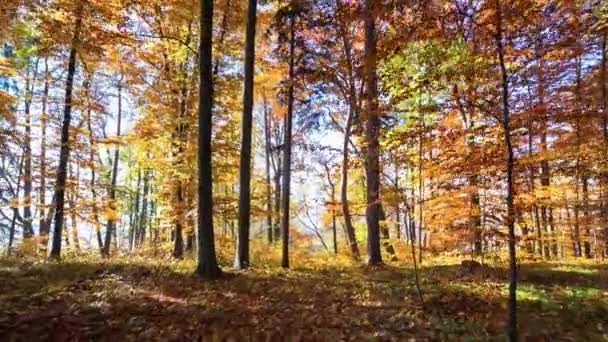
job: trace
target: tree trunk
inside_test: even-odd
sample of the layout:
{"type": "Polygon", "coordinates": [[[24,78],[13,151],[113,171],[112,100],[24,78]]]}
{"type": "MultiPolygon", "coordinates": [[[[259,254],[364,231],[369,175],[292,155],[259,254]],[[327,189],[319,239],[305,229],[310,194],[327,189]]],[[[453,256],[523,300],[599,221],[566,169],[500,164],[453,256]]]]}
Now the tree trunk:
{"type": "Polygon", "coordinates": [[[70,166],[70,171],[71,177],[74,181],[74,185],[70,190],[68,194],[68,198],[70,210],[71,232],[72,239],[74,246],[75,250],[79,250],[80,248],[77,219],[77,210],[76,206],[78,193],[79,189],[79,166],[77,166],[76,174],[73,173],[73,170],[70,166]]]}
{"type": "MultiPolygon", "coordinates": [[[[282,170],[282,155],[280,147],[279,139],[279,134],[277,134],[276,141],[276,167],[274,175],[275,191],[275,196],[274,200],[275,204],[274,208],[275,214],[274,241],[277,242],[281,239],[281,232],[280,228],[281,222],[281,200],[282,188],[281,183],[283,171],[282,170]]],[[[277,127],[277,132],[279,131],[277,127]]]]}
{"type": "Polygon", "coordinates": [[[418,209],[418,231],[417,235],[418,241],[418,257],[419,263],[422,263],[422,250],[423,246],[422,242],[424,219],[423,213],[424,201],[424,188],[423,167],[424,149],[423,151],[424,143],[423,145],[424,133],[423,129],[424,123],[423,118],[421,113],[420,121],[421,125],[420,126],[421,131],[419,136],[418,175],[419,173],[418,190],[418,196],[419,200],[418,209]]]}
{"type": "Polygon", "coordinates": [[[32,198],[32,150],[31,145],[32,141],[31,124],[31,107],[36,79],[37,79],[39,59],[37,59],[34,68],[33,73],[30,78],[29,70],[25,86],[26,91],[25,98],[25,109],[24,113],[25,117],[25,151],[23,183],[24,199],[23,226],[23,236],[24,240],[32,238],[34,234],[32,223],[33,220],[31,208],[32,198]]]}
{"type": "Polygon", "coordinates": [[[294,100],[295,66],[295,14],[290,14],[290,31],[289,54],[289,77],[287,105],[287,111],[285,119],[284,146],[285,147],[283,159],[283,196],[281,200],[281,204],[282,216],[281,221],[282,243],[282,257],[281,266],[284,268],[289,268],[289,232],[290,210],[290,198],[291,164],[293,110],[294,100]]]}
{"type": "Polygon", "coordinates": [[[48,118],[47,109],[49,89],[49,81],[48,58],[45,58],[44,84],[42,98],[42,105],[40,121],[41,129],[40,154],[40,178],[39,201],[39,215],[40,213],[39,225],[40,245],[45,255],[47,249],[49,229],[50,222],[46,218],[46,133],[48,118]]]}
{"type": "MultiPolygon", "coordinates": [[[[19,213],[18,206],[15,206],[12,208],[13,212],[13,216],[9,228],[9,236],[7,248],[7,256],[11,256],[12,252],[15,234],[17,218],[19,217],[19,213]]],[[[23,175],[24,156],[22,156],[19,165],[19,169],[15,193],[14,196],[18,196],[20,189],[21,180],[23,175]]]]}
{"type": "Polygon", "coordinates": [[[239,180],[240,187],[239,192],[238,230],[236,254],[234,264],[234,269],[243,269],[249,267],[250,212],[251,198],[251,156],[252,134],[253,91],[255,52],[255,41],[257,0],[249,0],[246,30],[245,63],[245,73],[243,95],[243,112],[241,132],[242,135],[241,142],[239,180]]]}
{"type": "MultiPolygon", "coordinates": [[[[360,260],[360,253],[356,238],[355,230],[352,221],[348,199],[348,182],[349,160],[349,145],[353,122],[355,114],[359,112],[356,97],[355,79],[352,60],[352,44],[346,27],[340,26],[345,59],[347,66],[349,82],[348,81],[349,92],[347,100],[349,104],[349,109],[344,130],[343,147],[340,194],[341,200],[342,214],[344,219],[345,233],[348,244],[349,244],[352,256],[356,260],[360,260]]],[[[337,1],[338,10],[342,9],[343,4],[341,0],[337,1]]]]}
{"type": "Polygon", "coordinates": [[[145,170],[144,173],[143,182],[142,205],[138,222],[138,238],[136,242],[137,246],[141,245],[145,240],[148,216],[148,210],[149,188],[150,170],[145,170]]]}
{"type": "Polygon", "coordinates": [[[271,119],[266,96],[263,92],[263,104],[264,126],[265,150],[265,161],[266,183],[266,207],[267,235],[268,243],[272,245],[274,236],[273,231],[273,220],[272,216],[273,212],[272,199],[272,189],[270,165],[271,153],[271,119]]]}
{"type": "Polygon", "coordinates": [[[211,154],[213,93],[212,60],[213,11],[213,0],[201,0],[199,54],[199,91],[198,162],[199,166],[198,185],[198,263],[196,272],[199,276],[209,278],[221,275],[221,270],[218,265],[215,250],[213,226],[213,216],[212,173],[211,154]]]}
{"type": "Polygon", "coordinates": [[[497,50],[502,78],[502,100],[503,122],[504,135],[507,155],[506,167],[507,185],[507,197],[506,199],[508,211],[507,218],[509,255],[509,279],[510,277],[509,289],[507,335],[509,336],[509,340],[513,342],[518,340],[516,308],[517,273],[516,258],[516,246],[514,220],[515,212],[513,197],[513,178],[514,156],[511,141],[511,136],[509,118],[509,92],[508,77],[504,59],[504,55],[502,25],[502,14],[500,4],[500,0],[496,0],[496,6],[497,28],[496,37],[497,50]]]}
{"type": "Polygon", "coordinates": [[[380,214],[380,202],[379,193],[380,189],[379,168],[379,118],[377,92],[377,75],[376,71],[377,55],[376,28],[375,18],[376,14],[376,9],[374,5],[375,0],[366,0],[364,12],[365,32],[365,63],[366,85],[367,91],[366,98],[367,106],[365,122],[366,148],[366,181],[367,207],[366,211],[367,231],[368,253],[368,265],[375,265],[382,264],[382,258],[380,248],[380,228],[379,224],[380,214]]]}
{"type": "Polygon", "coordinates": [[[136,192],[133,205],[131,225],[129,231],[129,250],[133,250],[139,237],[138,225],[139,219],[139,205],[140,199],[141,173],[141,169],[138,168],[137,180],[136,187],[136,192]]]}
{"type": "Polygon", "coordinates": [[[77,45],[79,45],[82,19],[83,4],[79,0],[75,14],[75,23],[69,57],[67,77],[65,89],[65,101],[62,126],[61,131],[61,145],[55,190],[56,203],[53,238],[50,256],[52,259],[59,260],[61,252],[61,242],[64,220],[65,189],[67,174],[67,167],[70,151],[69,138],[69,134],[71,119],[73,82],[76,69],[76,63],[77,45]]]}
{"type": "Polygon", "coordinates": [[[92,197],[92,211],[93,221],[98,247],[101,255],[103,256],[103,240],[101,230],[101,223],[99,218],[96,185],[96,168],[95,153],[96,151],[94,135],[92,123],[92,112],[89,92],[92,80],[92,73],[86,76],[83,86],[87,94],[87,125],[89,145],[89,156],[88,160],[91,170],[91,177],[89,185],[92,197]]]}
{"type": "Polygon", "coordinates": [[[183,230],[184,218],[183,211],[184,199],[183,192],[184,190],[180,180],[178,184],[176,191],[177,202],[178,212],[175,219],[174,230],[174,236],[175,234],[174,243],[174,247],[173,251],[172,256],[177,259],[181,259],[183,256],[184,245],[183,236],[183,230]]]}
{"type": "Polygon", "coordinates": [[[600,216],[603,229],[602,236],[603,234],[604,246],[602,252],[602,256],[608,254],[608,171],[604,171],[608,168],[608,100],[608,89],[606,72],[607,62],[607,47],[608,33],[604,32],[602,35],[601,48],[601,68],[600,73],[601,95],[602,122],[603,140],[603,168],[604,170],[600,175],[601,211],[600,216]]]}
{"type": "MultiPolygon", "coordinates": [[[[109,194],[110,210],[113,215],[117,213],[116,198],[116,192],[118,169],[120,147],[118,144],[115,148],[112,166],[111,185],[110,184],[109,194]]],[[[112,243],[112,238],[115,234],[116,225],[113,217],[112,217],[107,221],[105,239],[103,250],[103,254],[106,258],[110,256],[110,247],[112,243]]],[[[117,127],[116,136],[120,138],[121,132],[122,108],[122,76],[118,86],[118,100],[117,123],[117,127]]]]}
{"type": "Polygon", "coordinates": [[[352,221],[348,199],[348,183],[349,161],[349,144],[353,118],[354,110],[351,103],[345,125],[344,134],[342,155],[341,183],[340,192],[342,212],[343,215],[346,233],[346,237],[353,257],[356,261],[360,259],[360,252],[358,246],[354,227],[352,221]]]}

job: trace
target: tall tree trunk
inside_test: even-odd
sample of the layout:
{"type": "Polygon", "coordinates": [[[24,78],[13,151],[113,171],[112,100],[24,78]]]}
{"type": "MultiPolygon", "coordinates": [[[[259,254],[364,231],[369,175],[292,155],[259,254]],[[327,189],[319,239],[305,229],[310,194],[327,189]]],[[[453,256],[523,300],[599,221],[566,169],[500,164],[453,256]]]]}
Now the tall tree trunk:
{"type": "MultiPolygon", "coordinates": [[[[604,32],[602,35],[601,48],[601,68],[600,72],[601,94],[602,123],[603,139],[603,151],[602,153],[604,162],[603,167],[604,170],[608,169],[608,140],[608,89],[606,72],[607,62],[607,47],[608,33],[604,32]]],[[[604,243],[602,254],[604,257],[608,252],[608,171],[604,171],[600,175],[601,211],[600,215],[602,226],[604,227],[602,232],[604,243]]]]}
{"type": "Polygon", "coordinates": [[[267,236],[268,242],[272,245],[274,236],[273,231],[273,220],[272,216],[273,212],[272,199],[272,189],[270,165],[271,155],[271,114],[268,107],[268,103],[265,92],[263,94],[263,104],[264,126],[265,150],[265,161],[266,183],[266,206],[267,236]]]}
{"type": "Polygon", "coordinates": [[[285,119],[283,168],[283,196],[281,200],[282,217],[281,218],[282,244],[282,257],[281,266],[284,268],[289,268],[289,232],[290,210],[290,199],[292,144],[292,129],[293,117],[294,95],[295,71],[295,14],[291,12],[290,19],[289,64],[289,77],[287,105],[287,111],[285,119]]]}
{"type": "Polygon", "coordinates": [[[239,178],[239,194],[238,230],[236,254],[234,264],[234,269],[243,269],[249,267],[250,212],[251,198],[251,156],[252,134],[252,122],[253,100],[255,49],[256,16],[257,8],[257,0],[249,0],[246,30],[245,59],[245,73],[243,93],[243,112],[241,132],[242,136],[241,141],[239,178]]]}
{"type": "MultiPolygon", "coordinates": [[[[118,144],[115,148],[112,166],[111,185],[110,184],[109,194],[110,210],[113,216],[117,213],[116,196],[116,192],[120,147],[118,144]]],[[[105,239],[103,250],[103,255],[109,258],[110,252],[110,247],[112,243],[112,238],[115,234],[116,225],[113,217],[107,220],[105,239]]],[[[122,75],[117,88],[118,103],[116,136],[120,138],[121,132],[122,108],[122,75]]]]}
{"type": "Polygon", "coordinates": [[[346,233],[346,237],[349,245],[352,256],[356,260],[360,260],[360,252],[358,246],[354,227],[352,221],[348,199],[349,153],[349,144],[353,118],[354,110],[351,103],[347,117],[344,132],[342,156],[341,181],[340,194],[342,211],[346,233]]]}
{"type": "MultiPolygon", "coordinates": [[[[538,81],[538,94],[540,114],[540,121],[541,125],[540,129],[541,143],[540,147],[542,158],[540,165],[541,171],[540,179],[543,190],[550,186],[550,165],[546,155],[548,139],[547,128],[548,115],[547,117],[545,98],[545,87],[543,55],[542,51],[538,51],[542,48],[542,41],[540,41],[536,49],[536,56],[538,60],[538,65],[536,69],[538,81]]],[[[541,213],[541,217],[544,233],[548,234],[551,233],[551,241],[545,241],[544,246],[545,250],[544,252],[546,257],[550,258],[552,251],[555,247],[554,234],[554,223],[552,219],[552,209],[545,204],[542,204],[540,209],[541,213]]],[[[547,198],[543,199],[546,203],[547,198]]]]}
{"type": "Polygon", "coordinates": [[[330,187],[330,196],[332,224],[331,226],[333,247],[334,255],[338,255],[337,237],[336,214],[335,208],[336,198],[336,187],[334,182],[331,176],[331,170],[327,163],[323,163],[326,173],[327,180],[330,187]]]}
{"type": "Polygon", "coordinates": [[[184,244],[183,237],[183,227],[184,221],[183,212],[184,198],[183,194],[184,190],[180,180],[178,184],[176,191],[177,202],[178,210],[178,214],[176,215],[175,222],[174,226],[175,226],[174,234],[175,234],[173,254],[172,252],[173,258],[180,259],[183,257],[184,244]]]}
{"type": "MultiPolygon", "coordinates": [[[[12,252],[15,234],[16,229],[16,225],[19,214],[18,206],[15,206],[12,208],[13,212],[13,216],[9,228],[9,236],[7,248],[7,256],[11,256],[12,252]]],[[[20,191],[20,187],[21,181],[23,174],[23,168],[25,153],[20,159],[19,166],[19,170],[17,178],[16,177],[17,183],[15,189],[14,197],[18,197],[20,191]]]]}
{"type": "MultiPolygon", "coordinates": [[[[95,155],[96,149],[92,123],[91,106],[89,98],[87,98],[87,120],[88,138],[90,147],[89,154],[89,160],[88,160],[91,170],[91,177],[89,185],[92,197],[92,211],[95,231],[98,247],[100,252],[103,256],[103,242],[101,230],[101,223],[99,218],[96,185],[96,166],[95,155]]],[[[84,83],[84,87],[87,92],[87,96],[90,97],[89,91],[91,82],[92,75],[89,75],[84,83]]]]}
{"type": "Polygon", "coordinates": [[[42,98],[42,105],[40,121],[41,129],[40,154],[40,159],[39,163],[40,173],[39,204],[39,215],[40,213],[39,225],[40,245],[45,255],[47,249],[49,229],[50,222],[46,218],[46,139],[46,133],[48,118],[47,110],[49,89],[49,81],[48,58],[45,57],[44,64],[45,64],[44,79],[44,84],[42,98]]]}
{"type": "Polygon", "coordinates": [[[129,231],[129,250],[133,250],[136,245],[136,241],[138,241],[139,235],[138,229],[139,215],[140,190],[141,182],[141,169],[138,168],[136,188],[136,192],[133,205],[131,223],[129,231]]]}
{"type": "MultiPolygon", "coordinates": [[[[349,92],[347,100],[349,104],[349,109],[344,130],[342,157],[341,184],[340,190],[341,204],[347,242],[349,244],[352,256],[356,260],[360,260],[360,253],[356,238],[355,230],[352,221],[348,199],[348,184],[349,158],[349,146],[353,122],[355,114],[359,112],[359,107],[357,103],[354,71],[353,70],[352,43],[349,34],[345,25],[341,25],[340,29],[341,31],[344,55],[348,72],[348,84],[349,92]]],[[[343,6],[342,0],[337,1],[338,10],[341,10],[343,6]]]]}
{"type": "MultiPolygon", "coordinates": [[[[401,235],[401,223],[400,200],[396,200],[394,207],[395,215],[395,228],[396,238],[397,240],[401,240],[402,236],[401,235]]],[[[395,191],[396,193],[400,193],[399,174],[399,166],[398,161],[395,160],[395,165],[394,163],[395,169],[394,168],[395,176],[394,181],[395,191]]]]}
{"type": "Polygon", "coordinates": [[[68,198],[70,210],[71,232],[72,239],[74,246],[75,250],[79,250],[80,248],[77,219],[77,209],[76,207],[79,188],[79,166],[77,166],[76,174],[73,173],[72,167],[70,167],[70,173],[74,183],[68,194],[68,198]]]}
{"type": "MultiPolygon", "coordinates": [[[[276,133],[276,167],[274,171],[275,195],[274,201],[275,203],[274,210],[275,214],[274,241],[277,242],[281,239],[281,199],[282,189],[281,182],[283,173],[282,168],[282,155],[280,147],[282,145],[279,143],[280,135],[276,133]]],[[[278,127],[276,132],[279,132],[278,127]]],[[[273,164],[275,159],[273,158],[273,164]]]]}
{"type": "Polygon", "coordinates": [[[69,57],[67,77],[65,89],[65,101],[61,134],[61,145],[55,190],[56,203],[53,238],[50,256],[52,259],[59,260],[61,252],[61,242],[64,220],[65,189],[67,174],[67,166],[70,152],[69,137],[70,123],[71,125],[72,96],[74,76],[76,71],[76,62],[77,47],[80,41],[80,34],[82,19],[83,3],[79,0],[75,13],[75,20],[74,29],[69,57]]]}
{"type": "Polygon", "coordinates": [[[23,236],[24,240],[32,238],[34,234],[32,223],[33,220],[31,207],[32,199],[32,138],[31,127],[32,123],[31,118],[31,107],[38,70],[39,59],[37,57],[31,77],[29,74],[29,70],[26,79],[25,109],[24,113],[25,117],[25,142],[24,151],[25,155],[24,164],[24,178],[23,182],[24,200],[23,223],[23,236]]]}
{"type": "Polygon", "coordinates": [[[144,170],[143,182],[142,205],[138,222],[138,238],[135,244],[138,246],[144,243],[146,235],[148,215],[149,187],[150,174],[150,170],[144,170]]]}
{"type": "Polygon", "coordinates": [[[198,185],[198,259],[197,274],[202,277],[217,277],[222,273],[218,265],[215,250],[213,226],[213,210],[211,149],[212,129],[213,85],[213,79],[211,70],[212,64],[213,7],[213,0],[201,0],[199,54],[199,93],[198,162],[199,166],[198,185]]]}
{"type": "Polygon", "coordinates": [[[504,136],[507,155],[506,167],[507,185],[507,197],[506,199],[508,211],[507,218],[509,255],[509,287],[508,314],[507,333],[509,340],[513,342],[518,340],[516,306],[517,277],[515,229],[514,224],[515,211],[513,199],[513,178],[514,156],[511,141],[511,136],[509,118],[509,92],[508,77],[504,57],[502,15],[500,0],[496,0],[496,6],[497,28],[496,36],[497,52],[499,61],[502,79],[502,103],[504,136]]]}
{"type": "Polygon", "coordinates": [[[418,175],[419,173],[418,190],[419,203],[418,208],[418,231],[417,235],[418,241],[418,255],[419,263],[422,263],[422,250],[423,246],[422,242],[424,221],[423,208],[424,210],[424,180],[423,176],[424,140],[424,120],[421,113],[420,121],[421,125],[420,126],[421,131],[419,136],[418,175]]]}
{"type": "Polygon", "coordinates": [[[583,178],[581,170],[582,166],[581,153],[580,148],[582,143],[581,126],[582,107],[581,88],[581,76],[582,68],[581,57],[578,55],[576,63],[576,68],[575,105],[575,121],[576,151],[575,174],[574,180],[575,184],[574,222],[573,243],[573,254],[576,258],[582,256],[582,248],[580,232],[580,208],[581,204],[580,193],[580,182],[583,178]]]}
{"type": "Polygon", "coordinates": [[[364,12],[365,38],[365,49],[366,101],[367,105],[365,123],[366,147],[366,188],[367,200],[366,219],[367,223],[368,265],[375,265],[382,264],[382,258],[380,248],[380,227],[379,223],[380,215],[380,200],[379,193],[380,189],[379,168],[379,119],[377,89],[377,53],[376,30],[376,9],[374,0],[366,0],[364,12]]]}

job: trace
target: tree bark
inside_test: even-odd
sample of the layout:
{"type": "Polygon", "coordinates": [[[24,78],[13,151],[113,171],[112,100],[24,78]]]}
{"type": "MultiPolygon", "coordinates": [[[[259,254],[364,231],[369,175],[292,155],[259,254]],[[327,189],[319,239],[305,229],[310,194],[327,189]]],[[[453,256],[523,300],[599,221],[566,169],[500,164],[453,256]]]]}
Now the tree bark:
{"type": "MultiPolygon", "coordinates": [[[[110,209],[113,215],[117,212],[116,200],[116,192],[120,146],[118,145],[115,147],[112,168],[111,183],[109,191],[110,209]]],[[[112,238],[115,234],[116,227],[114,218],[110,218],[107,222],[106,229],[105,240],[103,248],[103,254],[106,258],[110,256],[110,247],[112,242],[112,238]]],[[[117,88],[118,92],[117,130],[115,135],[120,138],[121,132],[122,108],[122,75],[117,88]]]]}
{"type": "Polygon", "coordinates": [[[24,112],[25,118],[25,142],[24,151],[25,155],[24,164],[23,184],[24,198],[23,223],[23,236],[24,240],[32,238],[34,234],[32,223],[33,220],[31,208],[32,198],[32,152],[31,143],[32,145],[31,120],[31,107],[36,79],[37,79],[39,59],[37,58],[31,78],[28,71],[25,87],[26,88],[25,101],[25,108],[24,112]]]}
{"type": "MultiPolygon", "coordinates": [[[[604,170],[608,169],[608,140],[608,89],[606,72],[607,62],[607,49],[608,33],[604,32],[602,35],[601,46],[601,68],[600,72],[601,94],[602,97],[601,102],[602,116],[603,150],[604,170]]],[[[604,228],[602,233],[604,242],[604,247],[601,254],[605,257],[608,252],[608,171],[603,171],[600,175],[601,208],[601,222],[604,228]]]]}
{"type": "Polygon", "coordinates": [[[201,0],[200,7],[199,74],[199,93],[198,162],[199,166],[198,185],[198,257],[197,274],[202,277],[212,278],[221,275],[221,270],[218,265],[215,250],[213,223],[212,164],[211,159],[212,119],[213,95],[212,58],[213,12],[213,0],[201,0]]]}
{"type": "Polygon", "coordinates": [[[72,167],[70,167],[70,171],[71,177],[74,181],[74,185],[70,190],[68,198],[70,210],[71,232],[72,239],[74,246],[75,250],[79,250],[80,248],[78,229],[77,218],[77,210],[76,206],[78,193],[79,189],[79,166],[77,166],[76,174],[73,173],[72,167]]]}
{"type": "Polygon", "coordinates": [[[346,237],[349,245],[352,256],[356,260],[360,260],[360,252],[358,246],[354,227],[352,221],[348,199],[348,189],[349,155],[349,144],[354,111],[351,104],[348,114],[344,131],[342,158],[341,181],[340,193],[342,213],[343,215],[346,233],[346,237]]]}
{"type": "MultiPolygon", "coordinates": [[[[18,206],[15,206],[12,208],[13,212],[13,216],[9,228],[9,236],[7,248],[7,255],[10,256],[12,255],[12,252],[15,234],[16,229],[16,225],[19,214],[18,206]]],[[[20,186],[23,173],[24,155],[23,155],[19,163],[19,170],[17,180],[17,184],[16,184],[14,196],[18,196],[20,190],[20,186]]]]}
{"type": "Polygon", "coordinates": [[[282,218],[281,219],[282,245],[282,257],[281,266],[284,268],[289,268],[289,232],[290,210],[290,196],[292,137],[293,108],[294,104],[295,63],[295,15],[291,13],[290,18],[289,65],[289,77],[287,105],[287,111],[285,119],[283,168],[283,195],[281,201],[282,218]]]}
{"type": "Polygon", "coordinates": [[[265,161],[266,183],[266,208],[267,212],[266,216],[267,226],[267,235],[268,243],[272,244],[274,236],[273,231],[273,220],[272,216],[273,212],[272,199],[272,189],[270,165],[271,153],[271,121],[266,94],[263,92],[263,104],[264,126],[265,150],[265,161]]]}
{"type": "Polygon", "coordinates": [[[243,93],[243,112],[241,132],[241,146],[240,157],[239,180],[240,187],[239,192],[238,227],[236,254],[234,264],[235,269],[249,268],[250,211],[251,201],[251,157],[252,135],[253,90],[255,55],[255,43],[257,0],[249,0],[246,30],[245,57],[245,73],[243,93]]]}
{"type": "Polygon", "coordinates": [[[502,14],[500,0],[495,0],[496,4],[497,29],[496,38],[497,51],[502,79],[502,99],[503,125],[505,144],[507,155],[506,165],[507,187],[507,197],[506,199],[508,211],[507,217],[509,260],[509,287],[508,312],[507,333],[509,340],[513,342],[518,340],[517,324],[517,303],[516,299],[517,283],[516,246],[514,221],[515,211],[513,197],[513,178],[514,156],[511,140],[511,135],[509,117],[509,93],[508,76],[505,64],[504,56],[502,18],[502,14]]]}
{"type": "Polygon", "coordinates": [[[136,242],[137,246],[141,245],[145,240],[148,216],[148,210],[149,188],[150,170],[144,170],[143,182],[142,205],[138,222],[138,238],[136,242]]]}
{"type": "Polygon", "coordinates": [[[141,190],[140,192],[141,180],[141,169],[138,168],[137,180],[136,187],[136,192],[135,196],[132,210],[132,214],[131,225],[129,231],[129,250],[133,250],[136,245],[136,241],[138,241],[139,235],[138,227],[139,217],[139,208],[140,196],[141,190]]]}
{"type": "MultiPolygon", "coordinates": [[[[357,104],[354,71],[353,72],[352,44],[350,37],[345,26],[343,24],[340,28],[341,30],[344,53],[348,73],[349,83],[348,81],[349,92],[347,100],[349,104],[349,109],[344,130],[342,157],[341,184],[340,191],[342,214],[344,219],[344,223],[347,241],[350,247],[352,257],[356,260],[360,260],[360,253],[356,238],[355,230],[352,221],[348,199],[348,184],[349,158],[349,147],[351,132],[355,114],[359,112],[359,108],[357,104]]],[[[337,1],[338,10],[342,9],[343,4],[341,0],[337,1]]]]}
{"type": "Polygon", "coordinates": [[[366,215],[367,227],[368,259],[367,261],[369,265],[375,265],[382,264],[382,258],[380,248],[380,228],[379,224],[380,212],[380,202],[379,193],[380,189],[379,170],[379,118],[377,92],[377,74],[376,72],[377,64],[376,21],[375,23],[376,9],[374,0],[366,0],[364,12],[365,38],[365,66],[367,94],[366,95],[367,105],[365,125],[366,145],[366,182],[367,204],[366,215]]]}
{"type": "Polygon", "coordinates": [[[61,133],[61,145],[55,190],[56,203],[53,238],[50,256],[52,259],[59,260],[61,256],[61,242],[64,220],[65,189],[67,174],[67,166],[69,159],[70,150],[69,139],[69,134],[71,119],[73,82],[76,69],[76,63],[77,45],[79,45],[82,20],[83,3],[79,0],[75,14],[75,23],[69,57],[67,77],[65,89],[65,100],[63,118],[61,133]]]}
{"type": "Polygon", "coordinates": [[[48,118],[47,110],[49,89],[49,81],[48,58],[45,57],[44,85],[43,89],[42,100],[41,118],[40,116],[41,128],[40,155],[39,167],[40,171],[39,207],[40,216],[39,225],[40,245],[45,254],[47,249],[49,229],[50,222],[46,218],[46,139],[46,133],[48,118]]]}

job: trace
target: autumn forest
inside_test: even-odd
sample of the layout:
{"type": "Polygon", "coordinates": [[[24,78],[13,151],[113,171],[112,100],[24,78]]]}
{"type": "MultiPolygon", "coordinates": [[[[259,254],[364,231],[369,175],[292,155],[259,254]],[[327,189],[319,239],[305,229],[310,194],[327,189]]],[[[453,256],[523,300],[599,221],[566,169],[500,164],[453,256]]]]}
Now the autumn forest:
{"type": "Polygon", "coordinates": [[[0,341],[168,340],[255,341],[419,340],[424,341],[603,341],[608,337],[608,2],[601,0],[0,0],[0,341]]]}

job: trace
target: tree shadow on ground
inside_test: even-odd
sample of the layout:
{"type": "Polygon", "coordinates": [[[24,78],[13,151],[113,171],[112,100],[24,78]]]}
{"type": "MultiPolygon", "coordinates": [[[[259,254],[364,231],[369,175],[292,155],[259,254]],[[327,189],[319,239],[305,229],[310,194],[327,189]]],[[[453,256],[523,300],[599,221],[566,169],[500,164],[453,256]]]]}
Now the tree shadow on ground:
{"type": "MultiPolygon", "coordinates": [[[[465,337],[480,340],[502,337],[506,303],[505,277],[499,275],[486,278],[459,276],[459,265],[425,267],[420,271],[425,304],[419,302],[415,289],[413,270],[403,267],[301,268],[290,271],[258,269],[232,274],[214,281],[204,281],[188,273],[177,272],[174,267],[166,265],[106,263],[70,263],[17,266],[0,266],[0,339],[33,340],[190,340],[242,339],[246,336],[254,336],[254,340],[283,340],[287,338],[299,340],[338,340],[351,336],[379,339],[415,337],[419,340],[452,340],[465,337]]],[[[580,279],[564,271],[523,266],[522,271],[525,280],[520,297],[519,308],[522,336],[555,339],[567,337],[589,340],[599,337],[599,329],[592,324],[608,314],[605,300],[600,303],[559,290],[541,291],[540,287],[596,285],[604,289],[600,271],[583,273],[580,279]]]]}

